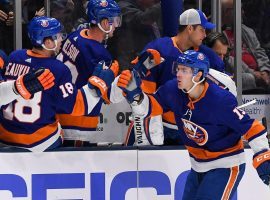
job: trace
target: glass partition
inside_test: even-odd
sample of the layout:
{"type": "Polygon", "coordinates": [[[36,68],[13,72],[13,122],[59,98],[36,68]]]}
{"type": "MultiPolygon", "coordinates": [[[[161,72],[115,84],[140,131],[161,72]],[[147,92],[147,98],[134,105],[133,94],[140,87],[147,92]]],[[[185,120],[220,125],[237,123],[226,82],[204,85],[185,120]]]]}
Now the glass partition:
{"type": "MultiPolygon", "coordinates": [[[[223,33],[228,43],[217,49],[222,51],[222,58],[225,64],[225,72],[232,76],[234,80],[238,80],[238,96],[242,104],[251,99],[256,98],[261,100],[261,104],[256,104],[260,109],[260,113],[255,113],[257,107],[251,107],[246,110],[256,118],[260,119],[266,115],[270,115],[269,107],[270,81],[270,65],[269,61],[270,53],[270,17],[269,13],[270,5],[270,0],[264,0],[260,1],[252,0],[242,0],[239,8],[236,0],[219,0],[215,1],[205,0],[185,0],[183,3],[183,9],[196,8],[201,7],[206,16],[213,21],[216,18],[218,26],[216,31],[223,33]],[[235,39],[237,35],[237,31],[241,31],[240,41],[235,39]],[[242,18],[241,25],[235,26],[236,20],[242,18]],[[235,14],[236,9],[242,10],[239,17],[235,14]],[[235,43],[240,44],[241,51],[235,46],[235,43]],[[238,57],[236,52],[241,52],[238,57]],[[215,17],[214,15],[213,10],[215,10],[215,17]],[[236,60],[237,56],[240,60],[236,60]]],[[[88,28],[88,21],[85,12],[86,0],[16,0],[16,3],[21,1],[21,21],[18,20],[18,25],[22,24],[22,35],[18,34],[16,38],[13,36],[18,33],[14,27],[15,21],[15,0],[2,0],[0,3],[0,48],[8,54],[14,50],[18,41],[22,42],[22,48],[31,48],[27,33],[27,25],[31,19],[35,16],[49,15],[56,18],[62,22],[65,32],[68,33],[80,28],[88,28]]],[[[147,43],[155,39],[163,36],[162,16],[160,0],[142,0],[144,1],[117,0],[122,10],[122,26],[115,31],[113,38],[108,40],[108,49],[116,60],[118,60],[122,68],[128,68],[132,59],[141,51],[147,43]]]]}
{"type": "Polygon", "coordinates": [[[0,48],[8,54],[12,52],[14,49],[13,27],[14,25],[14,11],[13,6],[14,8],[14,2],[9,0],[4,0],[6,1],[0,1],[0,48]]]}

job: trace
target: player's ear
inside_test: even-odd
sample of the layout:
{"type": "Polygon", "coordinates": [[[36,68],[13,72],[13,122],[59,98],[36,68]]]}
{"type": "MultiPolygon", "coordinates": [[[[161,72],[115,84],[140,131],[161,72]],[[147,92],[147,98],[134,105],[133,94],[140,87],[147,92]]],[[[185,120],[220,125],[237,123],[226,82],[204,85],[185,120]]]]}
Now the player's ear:
{"type": "Polygon", "coordinates": [[[47,38],[45,39],[44,39],[43,43],[45,46],[45,47],[49,48],[53,48],[54,44],[55,45],[53,40],[51,38],[47,38]]]}
{"type": "Polygon", "coordinates": [[[195,77],[195,81],[198,82],[202,79],[203,75],[203,74],[200,70],[195,77]]]}
{"type": "Polygon", "coordinates": [[[105,18],[103,19],[102,19],[100,23],[102,27],[106,30],[109,28],[109,20],[105,18]]]}

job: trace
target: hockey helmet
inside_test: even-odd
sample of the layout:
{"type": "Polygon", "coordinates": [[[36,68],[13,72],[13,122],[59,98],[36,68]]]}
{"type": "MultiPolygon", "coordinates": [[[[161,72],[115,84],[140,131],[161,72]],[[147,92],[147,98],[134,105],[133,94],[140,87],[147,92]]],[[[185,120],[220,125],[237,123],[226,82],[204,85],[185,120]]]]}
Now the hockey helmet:
{"type": "Polygon", "coordinates": [[[208,58],[202,53],[192,50],[187,50],[177,58],[173,65],[173,74],[175,74],[176,75],[178,71],[178,65],[183,65],[192,68],[193,72],[193,76],[196,76],[199,71],[202,71],[203,75],[203,77],[206,77],[209,71],[209,68],[210,66],[208,58]]]}
{"type": "Polygon", "coordinates": [[[44,38],[48,37],[52,37],[53,41],[57,39],[57,34],[61,32],[62,28],[61,23],[56,19],[43,16],[41,17],[34,17],[30,22],[28,26],[28,35],[32,44],[36,46],[41,46],[43,43],[44,38]]]}
{"type": "Polygon", "coordinates": [[[121,19],[120,15],[121,11],[119,5],[113,0],[90,0],[88,3],[86,11],[87,16],[88,15],[90,23],[95,24],[101,23],[102,19],[108,19],[110,24],[115,24],[115,27],[120,27],[121,23],[121,19]]]}

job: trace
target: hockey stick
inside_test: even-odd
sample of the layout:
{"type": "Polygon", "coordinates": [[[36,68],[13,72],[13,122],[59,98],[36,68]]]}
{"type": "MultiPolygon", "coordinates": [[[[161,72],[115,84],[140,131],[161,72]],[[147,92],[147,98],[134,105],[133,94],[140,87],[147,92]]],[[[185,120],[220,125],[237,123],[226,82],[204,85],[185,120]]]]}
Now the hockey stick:
{"type": "Polygon", "coordinates": [[[258,101],[255,99],[251,101],[241,105],[235,108],[239,109],[249,106],[256,103],[258,101]]]}

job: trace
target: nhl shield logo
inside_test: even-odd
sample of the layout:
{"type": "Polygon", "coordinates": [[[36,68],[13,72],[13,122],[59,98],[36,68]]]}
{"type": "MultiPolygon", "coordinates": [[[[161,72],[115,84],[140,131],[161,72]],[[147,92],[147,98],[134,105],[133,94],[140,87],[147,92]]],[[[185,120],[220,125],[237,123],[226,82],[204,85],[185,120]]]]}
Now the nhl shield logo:
{"type": "Polygon", "coordinates": [[[108,2],[106,0],[102,0],[100,3],[100,6],[105,7],[109,6],[108,5],[108,2]]]}
{"type": "Polygon", "coordinates": [[[42,20],[41,22],[41,26],[44,27],[44,28],[49,26],[49,24],[48,20],[42,20]]]}

